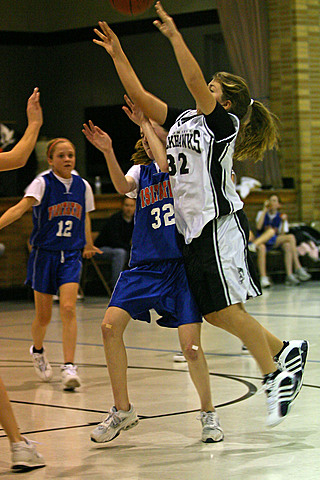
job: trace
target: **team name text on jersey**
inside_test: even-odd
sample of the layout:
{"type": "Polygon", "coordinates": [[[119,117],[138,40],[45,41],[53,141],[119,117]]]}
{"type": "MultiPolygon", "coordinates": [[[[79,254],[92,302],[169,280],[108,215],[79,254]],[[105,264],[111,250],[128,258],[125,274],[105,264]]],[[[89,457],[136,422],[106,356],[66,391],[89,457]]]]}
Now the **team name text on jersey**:
{"type": "Polygon", "coordinates": [[[80,220],[81,220],[82,211],[82,207],[79,203],[73,202],[64,202],[59,204],[51,206],[48,207],[48,219],[51,220],[55,217],[60,216],[73,216],[80,220]]]}
{"type": "Polygon", "coordinates": [[[160,201],[164,198],[173,198],[170,182],[167,180],[164,181],[157,184],[148,186],[140,190],[140,194],[141,208],[145,208],[145,207],[155,203],[155,202],[160,201]]]}
{"type": "Polygon", "coordinates": [[[195,130],[191,132],[178,132],[167,136],[167,148],[181,147],[195,151],[198,153],[201,153],[200,140],[200,130],[195,130]]]}

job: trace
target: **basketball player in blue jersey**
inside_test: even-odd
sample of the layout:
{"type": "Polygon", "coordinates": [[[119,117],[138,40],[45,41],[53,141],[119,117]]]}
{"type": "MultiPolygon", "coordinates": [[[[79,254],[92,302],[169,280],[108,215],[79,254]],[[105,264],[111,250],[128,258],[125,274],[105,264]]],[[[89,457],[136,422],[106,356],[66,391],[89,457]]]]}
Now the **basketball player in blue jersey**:
{"type": "Polygon", "coordinates": [[[129,400],[127,385],[127,359],[123,336],[130,318],[150,322],[150,309],[154,309],[161,317],[157,322],[162,326],[178,328],[179,337],[182,350],[188,362],[190,374],[200,398],[201,408],[200,419],[202,423],[202,441],[206,443],[218,442],[224,439],[217,414],[212,403],[208,368],[200,342],[200,331],[202,318],[190,292],[176,233],[172,194],[168,174],[161,172],[158,166],[153,160],[153,154],[147,140],[150,130],[154,130],[161,140],[160,146],[163,150],[167,132],[156,124],[152,125],[126,97],[129,108],[125,108],[126,112],[133,121],[141,126],[142,138],[137,144],[133,159],[137,163],[124,175],[115,157],[110,137],[91,122],[84,126],[83,132],[88,140],[104,153],[112,181],[117,191],[137,199],[130,262],[130,269],[121,273],[114,290],[102,324],[102,331],[106,360],[114,398],[114,404],[107,417],[91,434],[92,441],[100,443],[108,442],[119,435],[120,431],[130,429],[138,423],[138,415],[129,400]]]}
{"type": "Polygon", "coordinates": [[[43,344],[48,324],[51,320],[53,295],[60,292],[60,313],[63,325],[63,347],[64,363],[61,367],[62,384],[65,390],[72,390],[80,386],[81,381],[74,361],[77,335],[76,302],[82,266],[82,256],[89,258],[100,250],[93,245],[89,212],[95,209],[92,190],[88,182],[79,176],[71,173],[75,166],[75,147],[68,139],[58,138],[49,142],[47,149],[47,157],[51,170],[43,175],[39,175],[27,188],[23,199],[4,213],[0,219],[0,229],[19,219],[29,208],[33,206],[33,229],[30,240],[32,250],[29,258],[26,283],[33,287],[35,303],[35,318],[32,325],[33,344],[30,349],[36,374],[46,383],[52,379],[53,373],[51,366],[47,359],[43,344]]]}
{"type": "MultiPolygon", "coordinates": [[[[3,381],[0,376],[0,423],[8,437],[12,454],[12,469],[15,471],[25,471],[45,466],[45,461],[42,455],[38,453],[33,443],[21,434],[10,403],[3,381]]],[[[43,122],[42,109],[40,103],[40,93],[37,87],[28,100],[27,109],[28,126],[23,136],[13,149],[7,152],[0,152],[0,171],[6,171],[23,167],[26,163],[35,146],[41,126],[43,122]]]]}
{"type": "Polygon", "coordinates": [[[196,110],[174,111],[164,102],[144,89],[122,49],[118,38],[105,22],[99,22],[100,30],[95,29],[98,38],[93,41],[104,48],[111,57],[124,88],[132,101],[140,106],[145,115],[170,130],[167,139],[167,155],[160,151],[160,157],[155,156],[161,170],[169,172],[172,191],[174,199],[177,228],[184,237],[183,255],[190,285],[202,314],[208,322],[238,336],[255,358],[263,375],[263,385],[266,391],[268,412],[267,425],[274,426],[281,422],[288,413],[292,402],[301,389],[303,373],[308,351],[308,341],[283,342],[265,329],[246,311],[243,304],[247,299],[261,294],[258,280],[253,268],[247,246],[249,232],[248,223],[242,209],[242,204],[231,178],[233,157],[240,160],[250,157],[261,159],[264,151],[277,143],[278,135],[275,118],[260,102],[251,100],[247,85],[240,77],[222,72],[215,75],[208,86],[199,66],[172,20],[157,1],[155,8],[160,19],[153,23],[170,41],[185,83],[196,102],[196,110]]]}

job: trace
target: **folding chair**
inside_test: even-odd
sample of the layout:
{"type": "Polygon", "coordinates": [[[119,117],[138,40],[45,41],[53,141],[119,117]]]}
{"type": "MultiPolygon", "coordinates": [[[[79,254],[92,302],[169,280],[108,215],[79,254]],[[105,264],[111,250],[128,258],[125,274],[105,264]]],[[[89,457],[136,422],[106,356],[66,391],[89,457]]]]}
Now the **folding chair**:
{"type": "Polygon", "coordinates": [[[92,257],[88,259],[83,259],[83,270],[81,280],[81,287],[84,292],[85,290],[85,286],[87,282],[87,277],[88,263],[92,265],[96,274],[101,282],[105,290],[109,297],[111,297],[112,293],[111,289],[108,284],[104,277],[103,273],[102,273],[98,263],[101,260],[96,261],[94,257],[92,257]]]}

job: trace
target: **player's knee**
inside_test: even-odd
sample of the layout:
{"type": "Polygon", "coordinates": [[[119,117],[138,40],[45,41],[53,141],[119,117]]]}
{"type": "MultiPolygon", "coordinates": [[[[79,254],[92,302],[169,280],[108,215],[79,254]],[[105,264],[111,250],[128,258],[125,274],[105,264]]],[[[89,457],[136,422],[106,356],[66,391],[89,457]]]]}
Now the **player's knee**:
{"type": "Polygon", "coordinates": [[[104,341],[108,341],[116,336],[116,332],[111,323],[108,323],[108,321],[104,320],[101,325],[101,330],[104,341]]]}
{"type": "Polygon", "coordinates": [[[51,316],[42,316],[41,318],[37,317],[36,320],[38,325],[42,327],[46,327],[50,322],[51,318],[51,316]]]}
{"type": "Polygon", "coordinates": [[[193,362],[198,360],[199,356],[199,346],[191,343],[186,345],[183,348],[183,353],[187,361],[189,361],[193,362]]]}
{"type": "Polygon", "coordinates": [[[295,245],[296,244],[296,240],[294,235],[292,234],[287,234],[288,238],[288,240],[289,240],[291,244],[295,245]]]}
{"type": "Polygon", "coordinates": [[[284,251],[285,252],[290,252],[292,250],[292,246],[290,242],[291,241],[285,241],[287,242],[283,243],[282,248],[284,251]]]}
{"type": "Polygon", "coordinates": [[[60,304],[60,309],[61,315],[64,319],[65,316],[67,318],[72,317],[75,315],[76,311],[76,306],[72,303],[67,302],[67,303],[60,304]]]}

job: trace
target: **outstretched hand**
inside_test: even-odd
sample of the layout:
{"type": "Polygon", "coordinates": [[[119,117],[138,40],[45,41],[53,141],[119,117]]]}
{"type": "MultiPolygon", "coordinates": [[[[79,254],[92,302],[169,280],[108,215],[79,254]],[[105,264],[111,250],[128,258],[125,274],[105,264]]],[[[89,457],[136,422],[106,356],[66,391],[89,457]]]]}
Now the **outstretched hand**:
{"type": "Polygon", "coordinates": [[[126,113],[130,120],[136,124],[141,127],[143,122],[146,118],[139,106],[133,103],[127,95],[124,95],[124,98],[128,106],[129,107],[123,106],[122,108],[125,113],[126,113]]]}
{"type": "Polygon", "coordinates": [[[101,254],[103,253],[99,248],[93,245],[86,244],[86,246],[84,247],[82,255],[83,257],[88,259],[94,256],[96,253],[101,254]]]}
{"type": "Polygon", "coordinates": [[[99,26],[101,31],[95,28],[94,31],[100,38],[102,40],[93,39],[93,42],[103,47],[108,52],[110,56],[114,58],[121,50],[121,45],[119,40],[117,36],[105,21],[99,21],[99,26]]]}
{"type": "Polygon", "coordinates": [[[83,129],[82,131],[89,142],[93,144],[96,148],[103,152],[109,152],[112,148],[112,141],[109,135],[97,126],[96,127],[90,119],[88,125],[83,123],[83,129]]]}
{"type": "Polygon", "coordinates": [[[157,1],[155,5],[155,8],[157,13],[160,18],[160,20],[155,20],[153,23],[160,31],[165,36],[170,39],[178,32],[178,30],[173,20],[167,13],[163,8],[160,2],[161,1],[157,1]]]}
{"type": "Polygon", "coordinates": [[[29,124],[33,123],[37,123],[40,127],[43,123],[43,118],[42,109],[40,103],[40,93],[38,87],[36,87],[33,92],[31,96],[29,98],[27,104],[27,111],[26,109],[28,121],[29,124]]]}

